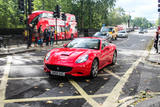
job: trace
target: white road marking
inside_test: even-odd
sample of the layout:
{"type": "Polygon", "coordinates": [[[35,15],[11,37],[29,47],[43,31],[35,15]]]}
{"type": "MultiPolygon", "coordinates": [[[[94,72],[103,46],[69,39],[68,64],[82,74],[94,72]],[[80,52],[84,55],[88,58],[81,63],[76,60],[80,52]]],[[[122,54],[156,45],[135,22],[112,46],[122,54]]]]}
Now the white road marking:
{"type": "Polygon", "coordinates": [[[12,60],[12,56],[8,56],[7,59],[7,65],[5,67],[3,77],[1,78],[0,91],[0,103],[1,107],[4,107],[4,105],[3,101],[5,100],[5,96],[7,85],[8,77],[9,73],[12,60]]]}
{"type": "Polygon", "coordinates": [[[25,77],[13,78],[8,78],[8,80],[19,80],[32,79],[46,79],[50,77],[47,76],[45,77],[25,77]]]}

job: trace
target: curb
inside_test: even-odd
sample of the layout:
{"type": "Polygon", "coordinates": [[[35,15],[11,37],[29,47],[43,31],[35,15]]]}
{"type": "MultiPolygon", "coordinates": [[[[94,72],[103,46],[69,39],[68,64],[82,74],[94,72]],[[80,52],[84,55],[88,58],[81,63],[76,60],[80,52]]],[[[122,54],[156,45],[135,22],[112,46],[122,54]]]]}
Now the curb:
{"type": "Polygon", "coordinates": [[[149,55],[144,59],[147,61],[153,64],[160,65],[160,62],[152,61],[154,60],[149,60],[150,52],[151,51],[153,47],[153,42],[154,44],[153,40],[149,43],[147,51],[148,49],[149,51],[149,55]],[[150,46],[151,46],[151,47],[150,48],[150,46]]]}
{"type": "Polygon", "coordinates": [[[152,61],[147,59],[145,60],[153,64],[160,65],[160,62],[152,61]]]}
{"type": "Polygon", "coordinates": [[[160,96],[159,96],[152,98],[139,103],[140,104],[138,104],[134,107],[160,107],[160,96]]]}

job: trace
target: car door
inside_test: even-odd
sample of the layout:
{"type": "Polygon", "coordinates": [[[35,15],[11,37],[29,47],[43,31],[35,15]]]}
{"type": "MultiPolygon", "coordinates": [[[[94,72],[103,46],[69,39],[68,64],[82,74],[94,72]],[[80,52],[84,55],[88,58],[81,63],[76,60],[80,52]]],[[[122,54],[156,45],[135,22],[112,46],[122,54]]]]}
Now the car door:
{"type": "Polygon", "coordinates": [[[104,67],[105,64],[106,66],[106,64],[109,60],[109,55],[108,57],[109,53],[109,43],[107,41],[103,40],[102,39],[101,50],[100,63],[100,67],[104,67]]]}

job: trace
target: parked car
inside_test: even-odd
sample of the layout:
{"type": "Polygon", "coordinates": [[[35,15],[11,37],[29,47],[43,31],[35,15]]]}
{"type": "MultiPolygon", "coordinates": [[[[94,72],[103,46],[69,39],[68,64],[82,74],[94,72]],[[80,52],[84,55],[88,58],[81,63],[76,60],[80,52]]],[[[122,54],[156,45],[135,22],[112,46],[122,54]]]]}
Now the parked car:
{"type": "Polygon", "coordinates": [[[140,29],[139,32],[140,34],[144,34],[144,30],[142,29],[140,29]]]}
{"type": "Polygon", "coordinates": [[[103,26],[100,31],[100,32],[104,32],[108,33],[112,35],[112,39],[115,40],[117,40],[118,31],[118,27],[107,26],[103,26]]]}
{"type": "Polygon", "coordinates": [[[144,33],[148,33],[148,30],[146,29],[144,29],[144,33]]]}
{"type": "Polygon", "coordinates": [[[97,32],[92,36],[95,37],[99,37],[105,39],[109,42],[111,43],[112,41],[112,35],[108,33],[104,32],[97,32]]]}
{"type": "Polygon", "coordinates": [[[117,54],[116,45],[108,43],[105,39],[94,37],[85,37],[81,38],[77,38],[73,40],[67,44],[65,44],[63,48],[55,48],[51,50],[51,51],[47,53],[44,59],[44,72],[46,72],[50,74],[50,75],[63,76],[74,76],[78,77],[85,76],[90,76],[91,78],[95,78],[97,75],[99,70],[106,66],[107,65],[111,64],[115,64],[117,60],[117,54]]]}
{"type": "Polygon", "coordinates": [[[118,37],[121,38],[128,38],[128,34],[127,31],[123,30],[119,31],[118,32],[118,37]]]}

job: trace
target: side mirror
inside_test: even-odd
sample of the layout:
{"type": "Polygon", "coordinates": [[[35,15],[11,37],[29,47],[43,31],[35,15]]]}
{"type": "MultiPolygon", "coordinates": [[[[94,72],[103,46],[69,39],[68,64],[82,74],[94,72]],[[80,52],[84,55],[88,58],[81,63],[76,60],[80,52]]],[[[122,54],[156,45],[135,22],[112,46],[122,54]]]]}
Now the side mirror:
{"type": "Polygon", "coordinates": [[[105,49],[107,52],[110,48],[107,46],[105,46],[104,50],[105,49]]]}
{"type": "Polygon", "coordinates": [[[68,44],[64,44],[63,47],[66,47],[67,45],[68,44]]]}

